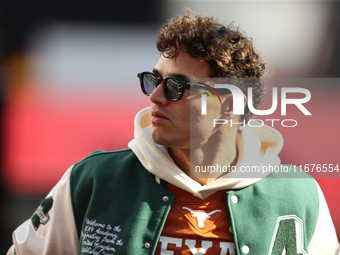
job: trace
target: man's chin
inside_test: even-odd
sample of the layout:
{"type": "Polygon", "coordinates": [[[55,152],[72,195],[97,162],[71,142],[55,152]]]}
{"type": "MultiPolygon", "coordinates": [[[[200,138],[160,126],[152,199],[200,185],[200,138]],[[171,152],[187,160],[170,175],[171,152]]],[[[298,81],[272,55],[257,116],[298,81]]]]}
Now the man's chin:
{"type": "Polygon", "coordinates": [[[154,134],[152,131],[151,136],[151,137],[154,143],[161,145],[167,146],[167,143],[163,140],[165,139],[159,136],[160,135],[154,134]]]}
{"type": "Polygon", "coordinates": [[[156,144],[171,148],[184,149],[190,148],[189,146],[185,146],[185,145],[180,142],[182,141],[166,139],[165,137],[152,136],[152,139],[156,144]]]}
{"type": "Polygon", "coordinates": [[[168,147],[172,147],[173,146],[175,142],[173,140],[169,139],[168,138],[164,136],[164,132],[155,132],[155,130],[152,130],[151,135],[151,137],[154,143],[168,147]]]}
{"type": "Polygon", "coordinates": [[[162,132],[161,130],[154,128],[152,128],[151,133],[151,137],[154,143],[168,147],[177,148],[191,147],[186,143],[182,143],[184,142],[184,139],[180,139],[178,136],[178,133],[175,132],[169,133],[165,131],[162,132]]]}

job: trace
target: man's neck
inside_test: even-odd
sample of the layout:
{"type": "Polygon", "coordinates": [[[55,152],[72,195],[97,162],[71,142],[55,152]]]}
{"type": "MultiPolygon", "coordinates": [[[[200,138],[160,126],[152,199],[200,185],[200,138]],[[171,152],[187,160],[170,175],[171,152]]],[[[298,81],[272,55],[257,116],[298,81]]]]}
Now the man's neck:
{"type": "Polygon", "coordinates": [[[229,142],[214,144],[211,146],[207,144],[197,149],[184,149],[168,148],[169,154],[180,169],[186,174],[191,177],[191,173],[195,176],[191,178],[193,179],[202,185],[205,185],[211,182],[227,173],[219,171],[212,172],[210,167],[222,166],[220,167],[226,166],[227,167],[236,165],[238,156],[235,140],[234,141],[230,140],[229,142]],[[199,172],[195,171],[199,168],[199,172]]]}

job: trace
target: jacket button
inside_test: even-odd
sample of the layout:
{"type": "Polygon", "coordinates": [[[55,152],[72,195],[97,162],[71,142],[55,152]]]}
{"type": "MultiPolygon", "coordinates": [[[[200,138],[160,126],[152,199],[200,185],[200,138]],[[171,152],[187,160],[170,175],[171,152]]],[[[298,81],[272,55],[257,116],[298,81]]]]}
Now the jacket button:
{"type": "Polygon", "coordinates": [[[238,197],[235,195],[234,194],[231,198],[232,203],[236,204],[238,201],[238,197]]]}
{"type": "Polygon", "coordinates": [[[248,254],[249,252],[249,247],[245,245],[245,246],[242,247],[242,251],[244,254],[248,254]]]}
{"type": "Polygon", "coordinates": [[[168,201],[169,197],[167,196],[163,196],[163,201],[168,201]]]}
{"type": "Polygon", "coordinates": [[[149,248],[150,247],[150,243],[148,242],[147,241],[144,245],[145,248],[149,248]]]}

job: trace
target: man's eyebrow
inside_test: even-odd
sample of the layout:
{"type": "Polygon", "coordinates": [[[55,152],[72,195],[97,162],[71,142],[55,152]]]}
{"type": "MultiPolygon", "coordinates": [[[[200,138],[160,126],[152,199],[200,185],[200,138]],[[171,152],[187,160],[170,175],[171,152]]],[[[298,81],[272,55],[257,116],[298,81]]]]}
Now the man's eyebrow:
{"type": "Polygon", "coordinates": [[[156,74],[157,76],[161,77],[160,72],[155,68],[153,68],[152,72],[156,74]]]}
{"type": "Polygon", "coordinates": [[[180,74],[175,74],[175,73],[169,76],[173,76],[181,79],[185,81],[186,82],[190,82],[190,80],[186,75],[180,74]]]}
{"type": "MultiPolygon", "coordinates": [[[[178,74],[175,73],[168,75],[171,76],[179,78],[185,81],[186,82],[190,82],[190,80],[187,76],[183,74],[178,74]]],[[[165,78],[161,76],[159,71],[155,68],[153,68],[153,72],[158,76],[163,78],[165,78]]]]}

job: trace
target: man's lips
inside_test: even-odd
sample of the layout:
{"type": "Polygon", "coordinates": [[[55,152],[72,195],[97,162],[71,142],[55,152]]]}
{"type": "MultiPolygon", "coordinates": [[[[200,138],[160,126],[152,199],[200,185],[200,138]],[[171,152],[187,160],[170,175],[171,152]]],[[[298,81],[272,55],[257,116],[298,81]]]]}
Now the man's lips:
{"type": "Polygon", "coordinates": [[[167,116],[162,113],[158,111],[152,111],[151,122],[154,123],[159,123],[169,120],[167,116]]]}

